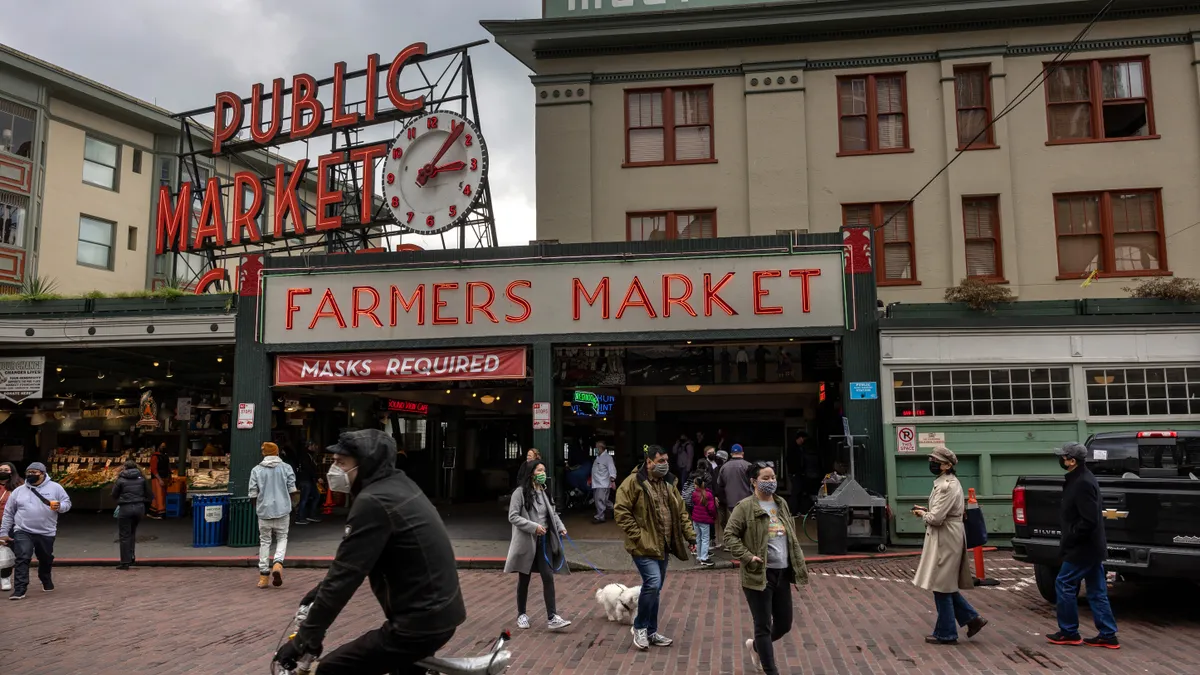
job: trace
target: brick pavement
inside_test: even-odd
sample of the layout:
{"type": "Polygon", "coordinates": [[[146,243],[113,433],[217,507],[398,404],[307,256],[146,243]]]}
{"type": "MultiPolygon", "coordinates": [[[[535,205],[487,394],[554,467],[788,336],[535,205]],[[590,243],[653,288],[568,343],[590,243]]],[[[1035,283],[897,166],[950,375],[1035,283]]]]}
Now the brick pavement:
{"type": "MultiPolygon", "coordinates": [[[[783,672],[833,675],[847,673],[896,674],[1194,673],[1200,638],[1200,616],[1194,610],[1200,591],[1174,589],[1172,596],[1119,586],[1112,596],[1125,647],[1120,651],[1050,646],[1043,635],[1054,629],[1053,610],[1028,582],[1029,571],[1000,553],[990,556],[990,576],[1007,579],[1003,588],[972,591],[968,599],[992,621],[981,635],[956,647],[929,646],[921,640],[933,623],[932,599],[907,582],[917,561],[909,559],[858,561],[813,567],[814,582],[798,596],[795,629],[777,647],[783,672]]],[[[137,569],[127,574],[100,568],[63,568],[56,573],[57,592],[44,596],[36,585],[26,601],[0,604],[0,672],[32,675],[158,673],[267,673],[270,656],[300,595],[323,576],[318,570],[290,571],[283,589],[254,590],[254,572],[234,569],[137,569]]],[[[674,571],[668,574],[660,629],[678,640],[673,648],[634,651],[627,628],[607,622],[592,596],[599,581],[636,582],[636,574],[620,573],[603,578],[579,572],[558,580],[559,609],[576,624],[558,635],[541,630],[516,631],[514,673],[600,675],[659,672],[668,675],[752,673],[743,645],[752,628],[735,571],[674,571]]],[[[502,628],[514,628],[514,577],[495,572],[465,571],[461,573],[470,617],[448,648],[453,652],[481,652],[502,628]]],[[[377,625],[381,615],[365,585],[332,629],[328,642],[334,645],[377,625]]],[[[543,621],[540,590],[534,588],[530,600],[535,626],[543,621]]]]}

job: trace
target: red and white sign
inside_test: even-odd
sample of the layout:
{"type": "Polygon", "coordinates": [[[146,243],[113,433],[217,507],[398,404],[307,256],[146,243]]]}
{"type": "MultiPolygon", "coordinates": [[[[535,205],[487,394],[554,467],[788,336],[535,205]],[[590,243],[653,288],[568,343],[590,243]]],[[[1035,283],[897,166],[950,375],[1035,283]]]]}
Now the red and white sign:
{"type": "Polygon", "coordinates": [[[275,386],[327,384],[382,383],[419,381],[521,379],[527,377],[525,348],[506,348],[490,349],[389,351],[311,355],[281,355],[276,358],[275,386]]]}
{"type": "Polygon", "coordinates": [[[252,429],[254,424],[255,410],[255,404],[251,403],[238,403],[238,413],[236,425],[236,429],[252,429]]]}
{"type": "Polygon", "coordinates": [[[551,428],[551,405],[547,402],[535,402],[533,405],[533,428],[536,430],[545,430],[551,428]]]}
{"type": "Polygon", "coordinates": [[[915,428],[911,426],[901,426],[897,428],[897,454],[915,454],[916,450],[916,435],[915,428]]]}

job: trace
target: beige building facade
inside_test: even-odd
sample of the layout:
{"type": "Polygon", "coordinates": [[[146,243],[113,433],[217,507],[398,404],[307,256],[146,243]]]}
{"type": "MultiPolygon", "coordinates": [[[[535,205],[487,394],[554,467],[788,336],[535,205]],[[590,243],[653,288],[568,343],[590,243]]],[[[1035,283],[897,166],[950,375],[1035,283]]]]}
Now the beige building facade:
{"type": "Polygon", "coordinates": [[[1092,16],[1080,2],[996,3],[989,10],[955,8],[973,3],[917,2],[873,3],[869,13],[848,0],[747,6],[710,0],[700,12],[678,3],[615,3],[586,14],[573,2],[548,0],[547,19],[483,22],[500,44],[533,70],[537,153],[537,238],[573,242],[763,235],[785,230],[832,232],[844,225],[872,225],[875,269],[883,301],[941,302],[946,289],[969,275],[1007,284],[1021,301],[1125,296],[1124,288],[1153,275],[1199,275],[1200,218],[1200,70],[1200,14],[1180,14],[1153,0],[1136,10],[1112,10],[1076,44],[1071,44],[1092,16]]]}

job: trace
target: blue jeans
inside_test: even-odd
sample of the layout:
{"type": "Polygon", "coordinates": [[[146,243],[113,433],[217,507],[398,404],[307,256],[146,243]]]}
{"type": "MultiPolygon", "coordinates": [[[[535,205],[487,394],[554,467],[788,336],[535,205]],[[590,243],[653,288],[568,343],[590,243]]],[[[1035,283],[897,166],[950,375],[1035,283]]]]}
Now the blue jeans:
{"type": "Polygon", "coordinates": [[[300,497],[296,513],[296,519],[297,521],[315,516],[320,497],[316,482],[312,480],[304,480],[300,482],[300,497]]]}
{"type": "Polygon", "coordinates": [[[957,631],[957,626],[965,626],[979,615],[959,592],[951,593],[942,593],[934,592],[934,598],[937,611],[937,619],[933,635],[940,640],[956,640],[958,636],[957,631]]]}
{"type": "Polygon", "coordinates": [[[1079,633],[1079,621],[1077,599],[1080,583],[1086,583],[1086,595],[1099,636],[1105,638],[1112,638],[1116,636],[1117,630],[1115,619],[1107,595],[1107,578],[1102,562],[1083,567],[1064,561],[1055,582],[1057,599],[1057,615],[1060,632],[1073,636],[1079,633]]]}
{"type": "Polygon", "coordinates": [[[697,559],[705,562],[708,558],[712,525],[704,523],[693,523],[697,537],[697,559]]]}
{"type": "Polygon", "coordinates": [[[661,591],[664,584],[668,565],[667,559],[658,559],[634,556],[633,560],[642,580],[637,613],[633,625],[634,629],[646,629],[650,635],[656,633],[661,591]]]}

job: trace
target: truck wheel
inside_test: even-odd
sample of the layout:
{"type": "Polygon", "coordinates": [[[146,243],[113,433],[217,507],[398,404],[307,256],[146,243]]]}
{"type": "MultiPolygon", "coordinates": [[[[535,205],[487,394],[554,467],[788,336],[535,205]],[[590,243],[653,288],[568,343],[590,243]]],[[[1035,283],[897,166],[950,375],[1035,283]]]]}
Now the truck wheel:
{"type": "Polygon", "coordinates": [[[1035,580],[1038,590],[1042,597],[1048,602],[1053,604],[1057,602],[1055,582],[1059,569],[1048,565],[1039,564],[1034,566],[1035,580]]]}

